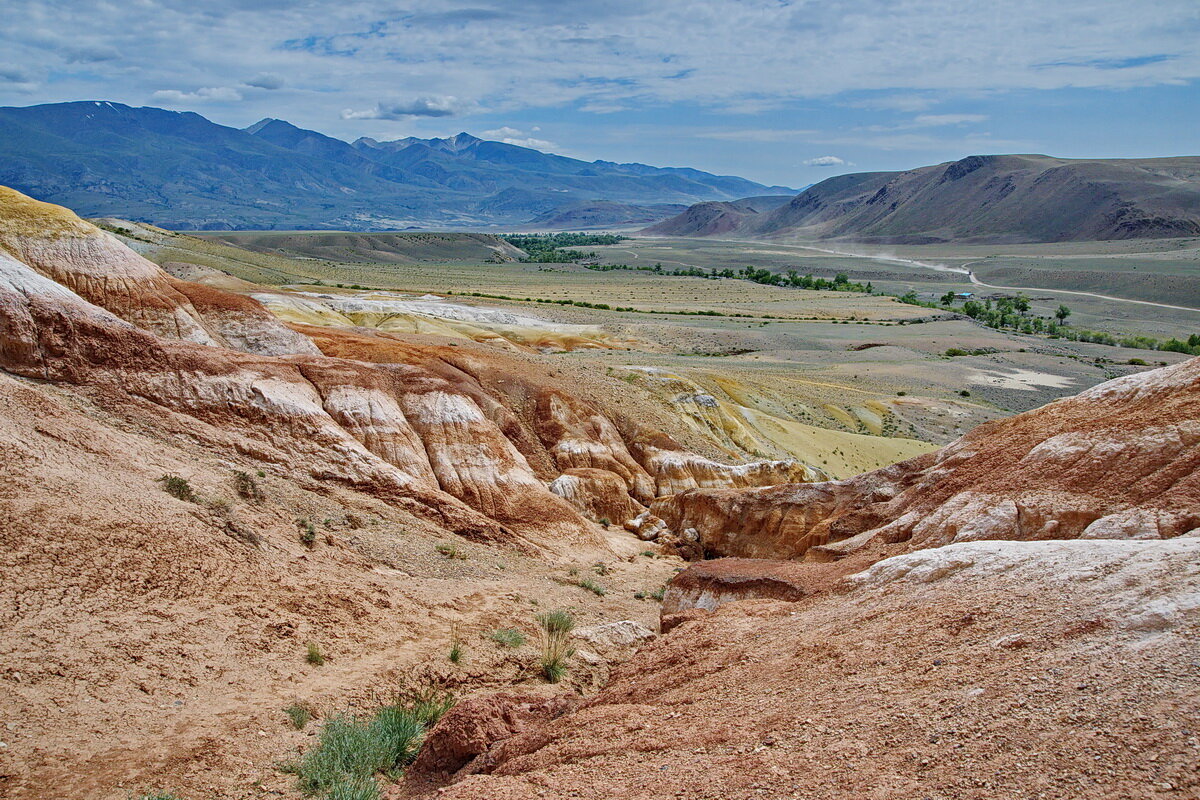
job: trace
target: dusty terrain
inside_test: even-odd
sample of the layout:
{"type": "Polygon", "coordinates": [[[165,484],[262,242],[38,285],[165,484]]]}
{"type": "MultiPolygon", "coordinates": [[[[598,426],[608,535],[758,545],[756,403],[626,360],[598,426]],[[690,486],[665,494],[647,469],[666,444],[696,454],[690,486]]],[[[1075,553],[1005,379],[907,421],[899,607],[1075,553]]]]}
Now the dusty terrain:
{"type": "MultiPolygon", "coordinates": [[[[6,577],[0,615],[0,795],[16,798],[125,798],[164,789],[184,799],[298,797],[296,781],[279,767],[311,746],[323,720],[344,709],[369,711],[399,692],[434,684],[467,698],[456,720],[497,713],[517,735],[481,743],[484,769],[437,796],[831,797],[853,784],[865,796],[1104,796],[1194,791],[1196,677],[1186,640],[1195,630],[1194,535],[1196,498],[1196,360],[1149,373],[1107,348],[1000,333],[879,297],[535,264],[395,264],[304,261],[108,220],[108,233],[63,210],[0,188],[0,567],[6,577]],[[590,629],[560,686],[538,677],[535,644],[507,649],[489,636],[502,627],[535,633],[534,614],[558,607],[590,629]],[[724,605],[707,617],[676,573],[704,552],[811,559],[765,566],[795,603],[764,602],[754,561],[708,577],[724,605]],[[594,632],[657,629],[664,590],[672,631],[628,658],[643,634],[615,646],[594,632]],[[525,296],[636,305],[633,312],[534,303],[525,296]],[[311,706],[317,722],[295,731],[283,709],[311,706]],[[964,344],[996,352],[950,359],[943,350],[964,344]],[[1083,389],[1085,395],[1029,414],[1007,416],[1083,389]],[[510,712],[495,692],[521,699],[523,712],[510,712]],[[972,542],[1082,537],[1078,542],[972,542]]],[[[415,798],[448,786],[436,754],[469,752],[435,728],[436,747],[394,792],[415,798]]]]}

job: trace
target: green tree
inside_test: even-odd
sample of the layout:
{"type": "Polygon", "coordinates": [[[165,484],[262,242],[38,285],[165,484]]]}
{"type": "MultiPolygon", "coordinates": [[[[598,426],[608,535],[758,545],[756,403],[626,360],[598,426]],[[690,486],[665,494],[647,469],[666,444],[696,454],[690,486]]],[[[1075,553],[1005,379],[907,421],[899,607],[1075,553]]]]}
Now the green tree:
{"type": "Polygon", "coordinates": [[[948,291],[941,297],[940,301],[941,305],[949,307],[953,304],[956,296],[953,291],[948,291]]]}
{"type": "Polygon", "coordinates": [[[1064,304],[1060,304],[1055,313],[1055,317],[1059,320],[1060,323],[1065,323],[1066,319],[1072,314],[1071,310],[1064,304]]]}

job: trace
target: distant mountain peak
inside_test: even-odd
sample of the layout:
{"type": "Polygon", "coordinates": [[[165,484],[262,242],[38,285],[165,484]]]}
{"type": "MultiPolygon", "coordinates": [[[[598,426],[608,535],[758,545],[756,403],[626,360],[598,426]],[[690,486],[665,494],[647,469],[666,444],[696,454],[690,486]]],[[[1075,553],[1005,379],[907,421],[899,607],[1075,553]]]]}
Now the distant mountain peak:
{"type": "Polygon", "coordinates": [[[0,182],[49,202],[65,203],[88,216],[117,216],[181,229],[324,228],[364,230],[398,229],[415,224],[445,227],[518,226],[551,212],[572,210],[560,219],[579,223],[599,220],[645,224],[693,202],[761,195],[774,189],[748,180],[689,169],[585,161],[479,137],[463,131],[445,138],[380,140],[364,136],[351,143],[268,116],[243,129],[219,125],[196,113],[132,107],[97,100],[0,109],[0,182]]]}

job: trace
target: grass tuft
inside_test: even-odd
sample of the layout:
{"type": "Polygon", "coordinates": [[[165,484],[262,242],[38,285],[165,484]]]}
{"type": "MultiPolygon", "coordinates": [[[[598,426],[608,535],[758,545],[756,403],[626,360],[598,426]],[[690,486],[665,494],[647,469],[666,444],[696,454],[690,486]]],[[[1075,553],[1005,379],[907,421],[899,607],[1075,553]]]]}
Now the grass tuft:
{"type": "Polygon", "coordinates": [[[598,596],[604,596],[608,591],[601,585],[590,579],[585,579],[578,582],[579,587],[592,592],[598,596]]]}
{"type": "Polygon", "coordinates": [[[302,703],[295,703],[283,709],[293,727],[298,730],[304,729],[313,717],[312,709],[309,705],[302,703]]]}
{"type": "Polygon", "coordinates": [[[447,543],[439,543],[435,548],[438,553],[450,559],[454,559],[465,560],[467,557],[466,553],[458,548],[457,544],[447,543]]]}
{"type": "Polygon", "coordinates": [[[322,726],[317,744],[294,767],[301,791],[330,800],[380,800],[381,790],[377,774],[393,780],[416,757],[427,728],[433,725],[452,704],[449,697],[419,701],[406,705],[396,703],[382,707],[368,718],[343,714],[332,717],[322,726]]]}
{"type": "Polygon", "coordinates": [[[567,673],[567,662],[576,650],[570,643],[570,633],[574,628],[575,622],[571,614],[563,610],[555,610],[536,616],[542,633],[542,653],[540,664],[543,676],[551,683],[557,683],[563,679],[567,673]]]}
{"type": "Polygon", "coordinates": [[[307,645],[307,650],[306,659],[307,663],[318,666],[322,666],[325,662],[325,658],[318,644],[310,641],[307,645]]]}
{"type": "Polygon", "coordinates": [[[511,628],[505,628],[493,631],[489,636],[493,641],[506,647],[515,649],[520,647],[526,643],[526,636],[519,630],[511,628]]]}

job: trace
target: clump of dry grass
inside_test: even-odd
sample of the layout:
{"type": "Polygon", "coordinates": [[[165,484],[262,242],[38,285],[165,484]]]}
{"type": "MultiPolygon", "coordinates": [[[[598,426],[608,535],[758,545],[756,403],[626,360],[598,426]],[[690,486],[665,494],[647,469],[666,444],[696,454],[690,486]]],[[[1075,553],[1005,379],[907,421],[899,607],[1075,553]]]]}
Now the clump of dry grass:
{"type": "Polygon", "coordinates": [[[542,653],[540,664],[543,675],[550,683],[558,683],[567,674],[567,662],[576,650],[570,643],[570,634],[575,624],[573,617],[569,612],[562,610],[555,610],[537,616],[542,638],[542,653]]]}

